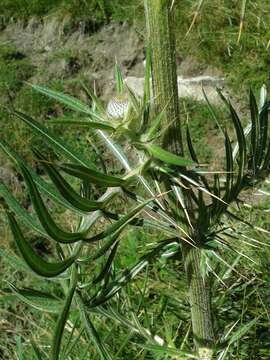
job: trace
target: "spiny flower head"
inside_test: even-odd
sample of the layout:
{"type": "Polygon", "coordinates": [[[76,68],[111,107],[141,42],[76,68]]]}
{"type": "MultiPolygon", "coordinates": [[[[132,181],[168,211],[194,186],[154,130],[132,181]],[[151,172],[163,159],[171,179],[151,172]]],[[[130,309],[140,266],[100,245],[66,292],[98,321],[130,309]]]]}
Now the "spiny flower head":
{"type": "Polygon", "coordinates": [[[117,119],[124,118],[128,112],[130,104],[129,97],[125,94],[120,94],[111,98],[108,103],[106,112],[107,114],[110,118],[117,119]]]}

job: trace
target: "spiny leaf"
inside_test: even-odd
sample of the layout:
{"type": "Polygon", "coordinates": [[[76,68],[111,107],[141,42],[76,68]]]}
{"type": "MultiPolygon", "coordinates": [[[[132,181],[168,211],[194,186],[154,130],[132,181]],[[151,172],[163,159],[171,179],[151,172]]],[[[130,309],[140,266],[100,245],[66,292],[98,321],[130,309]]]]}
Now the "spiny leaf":
{"type": "Polygon", "coordinates": [[[229,104],[230,114],[231,112],[231,118],[234,124],[235,129],[237,137],[237,139],[239,147],[239,156],[238,175],[236,183],[234,187],[234,198],[238,194],[242,186],[243,176],[244,176],[244,172],[246,165],[246,143],[243,128],[236,112],[232,106],[233,105],[229,104]]]}
{"type": "Polygon", "coordinates": [[[29,172],[22,163],[20,167],[25,180],[28,187],[31,199],[36,212],[41,223],[44,228],[50,237],[51,236],[54,240],[64,243],[69,243],[76,242],[82,239],[85,233],[75,233],[67,232],[59,228],[54,221],[48,212],[45,205],[33,180],[29,172]]]}
{"type": "Polygon", "coordinates": [[[226,188],[224,197],[224,201],[227,202],[231,201],[232,197],[231,191],[233,187],[233,155],[231,143],[229,138],[227,132],[225,132],[225,140],[226,160],[226,173],[227,171],[226,178],[226,188]]]}
{"type": "Polygon", "coordinates": [[[186,130],[186,135],[187,141],[189,152],[191,157],[194,162],[199,163],[196,153],[194,149],[190,133],[188,124],[187,123],[186,130]]]}
{"type": "Polygon", "coordinates": [[[146,148],[153,157],[164,162],[168,164],[179,166],[190,166],[194,165],[194,162],[174,154],[168,151],[163,149],[157,145],[153,144],[149,144],[145,146],[147,147],[146,148]]]}
{"type": "Polygon", "coordinates": [[[112,235],[117,231],[117,233],[120,229],[122,231],[132,220],[138,213],[140,213],[147,204],[153,200],[151,199],[146,201],[132,209],[132,210],[122,217],[112,225],[107,227],[107,229],[96,235],[90,238],[85,238],[84,240],[88,242],[97,241],[112,235]]]}
{"type": "Polygon", "coordinates": [[[17,223],[14,216],[9,212],[7,212],[8,219],[13,235],[15,241],[21,254],[28,265],[34,272],[41,276],[48,277],[54,277],[62,273],[74,263],[76,256],[73,256],[63,261],[57,262],[48,262],[44,260],[41,256],[37,255],[30,245],[25,239],[20,228],[17,223]]]}
{"type": "Polygon", "coordinates": [[[30,84],[33,89],[51,98],[60,102],[67,106],[73,110],[84,113],[84,114],[93,115],[93,113],[88,105],[73,97],[69,95],[64,94],[60,92],[49,89],[49,88],[37,85],[30,84]]]}
{"type": "Polygon", "coordinates": [[[77,281],[77,270],[73,268],[73,269],[70,286],[62,311],[59,316],[56,327],[54,335],[53,340],[51,351],[51,360],[57,360],[59,359],[60,347],[65,325],[70,311],[70,307],[72,302],[73,296],[76,289],[77,281]]]}
{"type": "Polygon", "coordinates": [[[95,169],[95,165],[88,160],[83,158],[82,154],[78,154],[75,150],[68,146],[64,141],[57,137],[52,133],[44,126],[38,122],[27,115],[17,111],[14,111],[14,115],[21,119],[23,121],[37,134],[41,136],[57,151],[64,155],[72,161],[75,161],[81,165],[95,169]]]}
{"type": "Polygon", "coordinates": [[[123,81],[121,70],[119,65],[116,61],[115,68],[115,75],[116,85],[116,89],[117,93],[121,94],[122,93],[123,93],[124,84],[123,81]]]}
{"type": "Polygon", "coordinates": [[[104,108],[102,103],[98,97],[97,97],[95,93],[95,88],[93,91],[91,87],[87,87],[83,82],[81,84],[84,91],[90,101],[92,101],[92,109],[97,109],[100,113],[104,115],[106,114],[106,110],[104,108]]]}
{"type": "Polygon", "coordinates": [[[96,122],[92,121],[72,120],[54,119],[56,120],[50,120],[50,125],[62,125],[66,127],[67,126],[84,127],[88,128],[97,129],[108,131],[112,131],[111,132],[115,131],[115,128],[109,124],[104,122],[96,122]]]}
{"type": "Polygon", "coordinates": [[[40,160],[42,165],[46,170],[47,173],[56,187],[63,197],[75,207],[82,211],[89,212],[103,209],[106,205],[108,201],[94,201],[84,198],[77,193],[61,175],[56,169],[53,164],[46,160],[46,158],[37,150],[33,150],[38,159],[40,160]]]}
{"type": "Polygon", "coordinates": [[[158,135],[157,132],[160,125],[163,120],[164,120],[165,112],[161,111],[154,119],[151,119],[151,124],[148,130],[146,130],[142,136],[142,140],[143,142],[147,142],[153,140],[158,135]]]}
{"type": "Polygon", "coordinates": [[[66,164],[62,164],[58,165],[59,168],[68,174],[83,180],[89,181],[91,183],[108,187],[122,187],[126,185],[127,181],[120,178],[108,175],[102,173],[80,165],[65,163],[66,164]]]}
{"type": "Polygon", "coordinates": [[[59,310],[61,309],[61,301],[55,297],[47,293],[28,288],[23,289],[19,289],[14,285],[10,283],[9,282],[9,286],[16,297],[23,302],[28,305],[40,311],[59,314],[59,310]]]}
{"type": "Polygon", "coordinates": [[[35,231],[46,237],[48,236],[46,232],[44,230],[26,210],[20,205],[14,196],[13,196],[5,185],[0,183],[0,197],[2,196],[4,199],[9,208],[23,221],[26,226],[28,226],[35,231]]]}
{"type": "Polygon", "coordinates": [[[33,171],[19,154],[12,149],[11,148],[5,141],[1,140],[0,141],[0,146],[2,149],[14,163],[18,166],[21,162],[30,173],[34,181],[39,188],[48,196],[59,204],[63,206],[72,210],[79,212],[66,201],[55,189],[53,189],[55,188],[45,181],[40,177],[33,171]]]}
{"type": "Polygon", "coordinates": [[[175,238],[171,239],[168,239],[161,242],[152,250],[140,258],[140,259],[134,266],[129,269],[126,269],[115,281],[108,285],[108,287],[104,289],[98,294],[93,297],[90,301],[89,307],[95,307],[100,305],[104,303],[114,296],[119,290],[129,282],[154,258],[159,255],[162,250],[170,243],[175,242],[175,238]]]}

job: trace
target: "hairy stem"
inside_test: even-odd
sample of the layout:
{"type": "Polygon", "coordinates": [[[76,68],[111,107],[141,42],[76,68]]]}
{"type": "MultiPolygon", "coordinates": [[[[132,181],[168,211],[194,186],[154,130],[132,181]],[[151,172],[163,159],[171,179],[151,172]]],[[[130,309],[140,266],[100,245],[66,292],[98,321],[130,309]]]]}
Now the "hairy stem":
{"type": "Polygon", "coordinates": [[[151,48],[152,68],[153,90],[156,108],[158,112],[164,111],[166,116],[166,122],[168,127],[163,140],[164,145],[169,150],[177,154],[183,154],[183,150],[181,132],[181,126],[179,112],[179,104],[177,82],[175,46],[175,40],[171,25],[173,13],[171,11],[169,1],[165,0],[145,0],[146,18],[149,37],[148,41],[151,48]]]}
{"type": "Polygon", "coordinates": [[[214,338],[214,334],[212,322],[211,299],[211,291],[210,280],[208,276],[203,277],[201,271],[201,256],[202,254],[200,249],[184,245],[183,248],[185,266],[185,270],[187,275],[189,291],[189,299],[191,310],[192,325],[193,331],[194,342],[202,360],[212,359],[212,349],[214,338]]]}
{"type": "MultiPolygon", "coordinates": [[[[175,46],[175,42],[173,30],[173,14],[171,8],[171,1],[167,0],[145,0],[145,7],[147,27],[152,58],[152,74],[154,99],[157,111],[164,111],[166,116],[166,124],[163,124],[167,129],[163,139],[163,147],[172,152],[179,155],[183,155],[183,146],[181,132],[181,123],[180,118],[176,67],[175,46]]],[[[210,285],[208,280],[203,278],[200,267],[201,257],[201,250],[186,244],[183,247],[183,254],[189,289],[189,298],[191,309],[192,324],[195,344],[201,359],[207,360],[212,358],[213,329],[212,322],[210,291],[210,285]]],[[[187,203],[190,203],[189,199],[187,194],[187,203]]]]}

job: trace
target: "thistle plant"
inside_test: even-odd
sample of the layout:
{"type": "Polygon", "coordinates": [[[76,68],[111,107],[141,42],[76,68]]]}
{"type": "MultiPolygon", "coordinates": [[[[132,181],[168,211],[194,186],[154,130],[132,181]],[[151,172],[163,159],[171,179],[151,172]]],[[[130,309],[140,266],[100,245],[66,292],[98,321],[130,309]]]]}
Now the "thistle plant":
{"type": "MultiPolygon", "coordinates": [[[[212,107],[208,102],[210,116],[218,125],[224,140],[224,153],[225,165],[210,171],[196,153],[188,125],[184,125],[187,136],[183,136],[183,127],[179,119],[174,52],[168,20],[172,11],[165,1],[148,1],[146,5],[150,38],[150,49],[147,54],[144,97],[140,98],[123,83],[120,68],[116,64],[116,97],[105,106],[91,89],[82,85],[89,101],[85,102],[42,86],[32,85],[33,89],[63,104],[82,116],[83,120],[72,121],[68,126],[78,126],[83,124],[94,137],[100,139],[107,148],[107,154],[112,154],[125,170],[123,176],[114,176],[100,169],[97,164],[82,156],[45,126],[29,116],[16,110],[11,110],[11,115],[26,124],[34,134],[44,139],[54,156],[50,158],[36,148],[32,149],[37,162],[44,170],[51,182],[46,180],[27,164],[23,157],[4,141],[0,142],[1,148],[24,178],[37,218],[24,209],[2,182],[0,186],[1,201],[17,247],[28,268],[38,276],[59,282],[65,289],[65,299],[57,302],[58,319],[55,328],[50,355],[52,360],[60,359],[63,335],[68,318],[73,308],[78,310],[82,327],[93,340],[102,359],[113,359],[106,345],[102,340],[91,318],[93,312],[114,320],[141,336],[148,342],[169,351],[170,347],[162,337],[141,326],[135,316],[132,322],[119,314],[112,306],[114,299],[148,264],[162,257],[182,259],[187,276],[194,341],[197,353],[187,354],[176,348],[174,354],[202,359],[211,359],[216,346],[223,346],[214,336],[213,315],[211,307],[211,278],[214,274],[214,267],[210,266],[221,248],[234,248],[231,240],[232,230],[227,219],[231,217],[238,218],[233,207],[242,192],[259,184],[269,175],[270,141],[268,126],[269,103],[264,95],[259,109],[254,95],[250,91],[250,126],[246,132],[232,104],[219,93],[229,112],[234,135],[221,125],[212,107]],[[147,249],[138,262],[118,274],[114,274],[114,262],[127,228],[132,226],[153,229],[164,237],[159,241],[152,240],[152,249],[147,249]],[[22,225],[35,231],[55,245],[54,259],[48,261],[38,254],[25,238],[22,225]],[[49,198],[74,214],[74,221],[78,218],[75,231],[68,231],[56,223],[44,199],[49,198]],[[128,202],[125,212],[117,208],[118,198],[128,202]],[[151,63],[154,88],[154,102],[150,96],[151,63]],[[88,274],[84,269],[92,263],[98,271],[88,274]],[[102,194],[97,200],[93,195],[92,185],[102,194]],[[171,61],[165,63],[163,56],[171,61]]],[[[10,284],[11,289],[19,299],[36,308],[43,310],[33,290],[22,290],[10,284]]]]}

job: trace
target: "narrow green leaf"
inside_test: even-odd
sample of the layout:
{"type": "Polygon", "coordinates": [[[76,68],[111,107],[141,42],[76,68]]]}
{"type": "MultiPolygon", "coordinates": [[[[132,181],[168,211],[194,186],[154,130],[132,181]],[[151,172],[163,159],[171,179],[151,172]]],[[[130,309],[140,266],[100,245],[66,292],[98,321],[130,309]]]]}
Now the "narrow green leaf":
{"type": "Polygon", "coordinates": [[[101,293],[96,294],[90,301],[89,306],[94,307],[98,306],[106,302],[111,298],[124,286],[129,282],[144,268],[157,256],[164,250],[169,243],[175,242],[175,238],[171,239],[168,239],[161,242],[153,249],[149,252],[140,258],[140,259],[134,266],[129,269],[125,270],[122,275],[118,276],[115,281],[108,285],[108,287],[102,290],[101,293]]]}
{"type": "Polygon", "coordinates": [[[153,144],[149,144],[145,146],[147,147],[146,148],[153,157],[164,162],[168,164],[179,166],[190,166],[194,165],[194,162],[190,160],[186,159],[183,158],[168,151],[163,149],[157,145],[153,144]]]}
{"type": "Polygon", "coordinates": [[[95,165],[88,160],[84,159],[83,156],[67,145],[64,141],[57,137],[44,126],[38,122],[27,115],[17,111],[14,111],[14,115],[26,123],[36,134],[40,135],[44,139],[57,151],[58,151],[72,161],[75,161],[81,165],[95,169],[95,165]]]}
{"type": "MultiPolygon", "coordinates": [[[[79,258],[78,257],[77,262],[83,264],[88,264],[94,260],[95,260],[101,257],[114,245],[118,238],[121,232],[121,228],[120,231],[119,231],[115,233],[106,241],[104,245],[91,255],[84,258],[79,258]]],[[[92,285],[92,282],[91,283],[92,285]]]]}
{"type": "Polygon", "coordinates": [[[233,200],[233,195],[232,191],[233,187],[233,177],[234,179],[233,172],[234,168],[233,167],[233,153],[231,143],[228,135],[226,131],[225,134],[225,142],[226,162],[226,185],[225,194],[223,198],[223,200],[227,203],[231,202],[232,198],[233,200]]]}
{"type": "Polygon", "coordinates": [[[22,157],[9,146],[5,141],[1,140],[0,141],[0,147],[6,154],[14,163],[17,167],[21,162],[30,173],[34,181],[39,188],[48,196],[59,204],[65,207],[78,212],[78,210],[71,206],[54,188],[54,187],[45,181],[34,172],[27,164],[22,157]]]}
{"type": "Polygon", "coordinates": [[[264,106],[261,109],[259,113],[260,134],[260,136],[258,148],[258,166],[261,167],[262,165],[263,157],[266,152],[267,139],[268,135],[268,117],[269,113],[270,101],[266,102],[265,102],[264,106]]]}
{"type": "Polygon", "coordinates": [[[135,93],[126,85],[125,86],[127,90],[130,103],[135,111],[136,111],[137,114],[140,114],[141,109],[140,106],[140,102],[137,97],[135,93]]]}
{"type": "MultiPolygon", "coordinates": [[[[220,124],[215,110],[211,104],[205,92],[204,88],[202,88],[204,98],[207,104],[209,112],[212,118],[215,122],[217,126],[221,132],[221,133],[225,133],[224,132],[220,124]]],[[[220,91],[218,89],[218,92],[221,97],[223,96],[220,91]]],[[[223,97],[222,99],[224,102],[224,98],[226,102],[226,99],[223,97]]]]}
{"type": "Polygon", "coordinates": [[[186,133],[187,143],[190,155],[192,159],[195,163],[199,163],[196,153],[194,149],[190,133],[188,124],[187,123],[186,129],[186,133]]]}
{"type": "Polygon", "coordinates": [[[253,173],[255,174],[257,166],[258,166],[257,161],[257,155],[258,144],[260,133],[259,120],[258,113],[258,109],[255,97],[252,91],[250,89],[250,96],[249,94],[250,102],[250,106],[251,126],[251,140],[252,156],[252,160],[251,158],[252,163],[253,173]]]}
{"type": "Polygon", "coordinates": [[[230,114],[231,112],[231,118],[233,122],[235,129],[237,137],[237,139],[239,147],[239,158],[238,171],[238,175],[236,183],[233,190],[234,192],[234,197],[237,196],[242,186],[242,183],[245,169],[246,165],[246,143],[243,128],[236,112],[232,106],[233,105],[229,104],[230,114]]]}
{"type": "Polygon", "coordinates": [[[66,126],[85,127],[94,129],[98,129],[107,131],[111,131],[111,132],[115,131],[115,128],[109,124],[107,123],[90,121],[74,120],[66,120],[56,119],[54,120],[50,120],[49,124],[52,125],[62,125],[66,126]]]}
{"type": "Polygon", "coordinates": [[[124,86],[121,70],[119,65],[116,61],[115,68],[115,75],[116,85],[116,89],[117,93],[121,94],[122,93],[123,93],[124,86]]]}
{"type": "Polygon", "coordinates": [[[140,213],[147,204],[153,200],[151,199],[146,201],[132,209],[132,210],[122,217],[112,225],[107,227],[107,229],[96,235],[90,238],[85,238],[84,241],[90,242],[100,240],[109,236],[113,235],[116,231],[123,230],[132,220],[136,215],[140,213]]]}
{"type": "Polygon", "coordinates": [[[126,156],[121,147],[113,140],[111,136],[110,136],[106,133],[100,130],[97,130],[97,133],[102,139],[105,143],[108,148],[115,156],[125,168],[127,171],[131,171],[132,169],[126,156]]]}
{"type": "Polygon", "coordinates": [[[263,162],[262,170],[269,170],[270,162],[270,140],[269,138],[266,149],[266,153],[264,157],[263,162]]]}
{"type": "Polygon", "coordinates": [[[82,239],[85,233],[75,233],[67,232],[58,227],[48,212],[45,205],[35,184],[28,170],[24,166],[23,164],[20,164],[21,171],[27,184],[32,202],[38,217],[42,225],[50,237],[51,236],[54,240],[64,243],[69,243],[76,242],[82,239]]]}
{"type": "Polygon", "coordinates": [[[63,272],[74,263],[76,257],[73,256],[63,261],[59,262],[48,262],[38,255],[35,252],[29,244],[25,239],[20,228],[17,223],[14,216],[9,212],[7,212],[8,219],[13,235],[15,241],[21,254],[25,261],[32,270],[39,275],[45,277],[55,277],[63,272]]]}
{"type": "Polygon", "coordinates": [[[93,280],[93,284],[96,284],[102,281],[109,273],[111,269],[112,264],[116,254],[119,243],[118,241],[113,247],[107,260],[104,266],[98,276],[93,280]]]}
{"type": "Polygon", "coordinates": [[[11,210],[16,214],[18,218],[23,221],[25,225],[29,227],[43,236],[45,237],[49,236],[47,234],[41,226],[35,220],[29,213],[29,212],[22,207],[21,206],[16,199],[10,192],[6,186],[4,184],[0,183],[0,197],[3,197],[6,203],[11,210]]]}
{"type": "Polygon", "coordinates": [[[59,314],[60,308],[61,310],[62,305],[61,301],[53,296],[47,293],[28,288],[23,289],[19,289],[14,285],[10,283],[9,282],[9,286],[12,291],[17,298],[21,301],[37,310],[44,312],[53,313],[59,314]]]}
{"type": "Polygon", "coordinates": [[[41,154],[38,150],[33,150],[36,156],[41,162],[42,166],[45,168],[47,173],[58,190],[62,196],[76,208],[82,211],[89,212],[103,209],[106,205],[108,201],[94,201],[84,198],[78,194],[60,174],[56,169],[53,164],[46,160],[41,154]]]}
{"type": "Polygon", "coordinates": [[[64,94],[60,92],[52,90],[46,87],[30,84],[32,88],[40,93],[60,102],[61,103],[67,106],[73,110],[84,113],[92,116],[92,112],[90,108],[87,104],[85,104],[79,100],[69,95],[64,94]]]}
{"type": "Polygon", "coordinates": [[[58,165],[59,168],[68,174],[78,178],[82,180],[88,181],[91,183],[108,187],[122,187],[126,185],[127,181],[123,179],[116,177],[108,175],[102,173],[80,165],[65,163],[66,164],[62,164],[58,165]]]}
{"type": "Polygon", "coordinates": [[[79,294],[76,298],[83,321],[84,321],[85,327],[89,335],[89,337],[93,342],[98,352],[103,360],[113,360],[103,343],[89,316],[86,310],[82,300],[79,294]]]}
{"type": "Polygon", "coordinates": [[[57,323],[54,335],[53,340],[51,351],[51,360],[58,360],[60,351],[61,342],[66,322],[69,314],[72,301],[76,289],[77,281],[77,271],[74,267],[72,273],[71,281],[68,293],[62,310],[57,321],[57,323]]]}
{"type": "MultiPolygon", "coordinates": [[[[156,138],[158,134],[157,133],[158,130],[162,121],[164,120],[165,112],[161,111],[154,119],[151,119],[151,124],[148,130],[145,131],[142,136],[143,142],[147,142],[152,140],[156,138]]],[[[150,111],[149,108],[148,111],[150,111]]]]}

